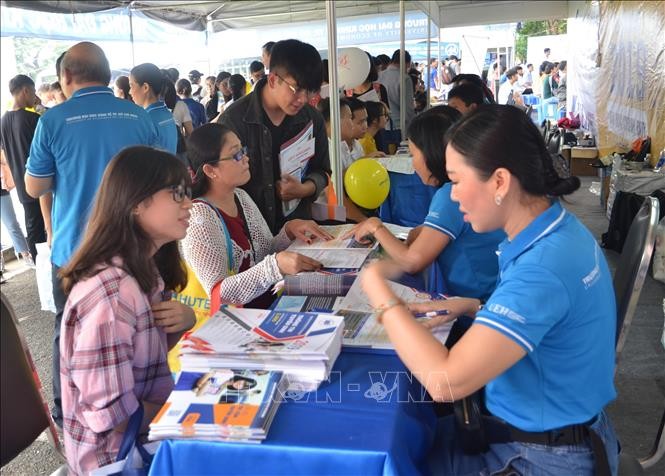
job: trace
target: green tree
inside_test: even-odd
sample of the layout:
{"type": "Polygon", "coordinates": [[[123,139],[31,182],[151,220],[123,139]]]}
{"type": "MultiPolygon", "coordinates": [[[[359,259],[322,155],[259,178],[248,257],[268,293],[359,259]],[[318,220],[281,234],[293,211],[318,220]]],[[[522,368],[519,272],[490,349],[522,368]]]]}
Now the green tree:
{"type": "Polygon", "coordinates": [[[21,74],[25,74],[32,78],[37,84],[38,87],[40,82],[52,82],[57,80],[55,68],[55,63],[58,57],[71,46],[72,41],[56,41],[42,38],[24,37],[15,37],[14,42],[16,65],[16,69],[21,74]]]}
{"type": "Polygon", "coordinates": [[[567,19],[553,19],[555,20],[533,21],[526,21],[521,23],[516,32],[515,49],[515,55],[520,63],[526,62],[527,52],[528,37],[535,36],[554,35],[565,34],[567,31],[567,19]]]}

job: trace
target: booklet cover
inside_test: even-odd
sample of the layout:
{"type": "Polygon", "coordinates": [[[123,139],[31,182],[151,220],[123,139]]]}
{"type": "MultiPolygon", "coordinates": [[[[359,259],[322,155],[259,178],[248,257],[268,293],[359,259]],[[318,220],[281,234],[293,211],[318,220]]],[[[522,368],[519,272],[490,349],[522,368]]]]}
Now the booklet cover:
{"type": "Polygon", "coordinates": [[[179,374],[174,388],[167,401],[151,423],[149,436],[151,440],[176,437],[204,437],[224,439],[264,439],[271,419],[275,412],[274,407],[279,405],[284,389],[282,385],[283,376],[282,372],[262,370],[213,369],[207,372],[196,372],[184,371],[179,374]]]}

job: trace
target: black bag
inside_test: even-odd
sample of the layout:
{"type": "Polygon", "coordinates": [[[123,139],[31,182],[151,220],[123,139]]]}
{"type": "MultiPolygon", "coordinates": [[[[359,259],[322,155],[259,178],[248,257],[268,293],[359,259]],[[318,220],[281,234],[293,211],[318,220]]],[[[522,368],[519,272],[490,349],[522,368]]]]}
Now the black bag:
{"type": "Polygon", "coordinates": [[[458,401],[453,402],[456,429],[459,443],[465,454],[474,455],[480,454],[489,450],[489,446],[486,435],[483,420],[483,390],[481,389],[473,394],[458,401]]]}

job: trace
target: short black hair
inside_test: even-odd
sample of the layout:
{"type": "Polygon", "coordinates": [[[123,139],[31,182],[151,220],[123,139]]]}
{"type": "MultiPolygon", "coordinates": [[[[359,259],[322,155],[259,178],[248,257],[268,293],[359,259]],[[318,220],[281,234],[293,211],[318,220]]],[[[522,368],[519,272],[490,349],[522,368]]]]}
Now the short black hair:
{"type": "Polygon", "coordinates": [[[271,53],[270,70],[283,75],[290,75],[296,82],[298,86],[309,91],[316,91],[320,90],[322,79],[322,61],[319,53],[313,46],[296,39],[281,40],[273,45],[271,53]]]}
{"type": "Polygon", "coordinates": [[[459,61],[459,58],[455,55],[450,55],[448,58],[448,60],[454,60],[459,61]]]}
{"type": "Polygon", "coordinates": [[[411,122],[409,126],[407,135],[409,139],[423,154],[426,165],[432,176],[442,185],[450,181],[446,173],[445,158],[446,142],[444,138],[447,130],[452,126],[453,122],[447,117],[441,114],[431,113],[424,113],[416,116],[411,122]]]}
{"type": "Polygon", "coordinates": [[[264,70],[264,65],[262,62],[255,60],[250,63],[249,69],[250,73],[260,72],[258,71],[264,70]]]}
{"type": "Polygon", "coordinates": [[[544,53],[551,52],[550,48],[548,47],[546,48],[544,48],[544,53]]]}
{"type": "Polygon", "coordinates": [[[526,68],[533,67],[533,64],[530,63],[526,65],[528,67],[526,68]]]}
{"type": "Polygon", "coordinates": [[[347,100],[353,116],[355,116],[355,112],[361,109],[365,109],[366,110],[365,102],[361,101],[361,100],[356,98],[350,97],[351,98],[347,98],[347,100]]]}
{"type": "Polygon", "coordinates": [[[369,59],[369,65],[370,63],[368,74],[365,80],[365,82],[373,83],[374,82],[378,80],[378,71],[373,59],[373,58],[370,53],[366,52],[367,55],[369,59]]]}
{"type": "MultiPolygon", "coordinates": [[[[325,98],[317,103],[316,109],[320,112],[323,117],[325,122],[328,123],[330,122],[330,98],[325,98]]],[[[340,111],[344,107],[349,107],[350,109],[349,103],[347,99],[342,97],[340,100],[340,111]]]]}
{"type": "Polygon", "coordinates": [[[508,70],[505,72],[507,78],[510,78],[514,76],[518,75],[518,73],[517,68],[512,68],[508,70]]]}
{"type": "Polygon", "coordinates": [[[566,60],[562,60],[559,64],[559,70],[565,70],[567,65],[567,61],[566,60]]]}
{"type": "Polygon", "coordinates": [[[466,106],[470,106],[471,104],[475,104],[479,105],[484,103],[484,94],[482,90],[478,85],[470,83],[464,83],[455,86],[448,92],[448,99],[457,98],[461,100],[466,106]]]}
{"type": "Polygon", "coordinates": [[[380,65],[386,65],[390,63],[391,59],[385,54],[380,54],[376,56],[376,59],[380,65]]]}
{"type": "MultiPolygon", "coordinates": [[[[400,49],[398,49],[393,52],[393,54],[391,58],[391,63],[395,64],[399,64],[400,62],[400,49]]],[[[405,55],[404,53],[405,61],[407,64],[411,62],[411,56],[409,52],[405,50],[405,55]]]]}
{"type": "Polygon", "coordinates": [[[367,122],[369,126],[374,122],[380,120],[381,116],[383,115],[387,108],[383,103],[375,101],[367,101],[364,103],[367,111],[367,122]]]}
{"type": "Polygon", "coordinates": [[[262,45],[262,49],[271,54],[273,46],[277,43],[273,41],[269,41],[262,45]]]}
{"type": "Polygon", "coordinates": [[[26,75],[20,74],[12,78],[9,82],[9,86],[10,94],[14,95],[19,93],[23,88],[33,86],[31,87],[35,87],[34,81],[26,75]]]}
{"type": "Polygon", "coordinates": [[[56,60],[55,64],[56,72],[56,77],[57,77],[59,81],[61,77],[61,67],[62,61],[67,51],[63,51],[58,57],[56,60]]]}
{"type": "Polygon", "coordinates": [[[230,78],[231,75],[232,74],[226,71],[221,71],[216,77],[216,83],[218,83],[224,80],[225,79],[230,78]]]}
{"type": "Polygon", "coordinates": [[[419,115],[427,117],[431,115],[441,115],[443,116],[452,122],[455,122],[461,118],[463,114],[456,109],[447,105],[438,105],[425,110],[419,115]]]}

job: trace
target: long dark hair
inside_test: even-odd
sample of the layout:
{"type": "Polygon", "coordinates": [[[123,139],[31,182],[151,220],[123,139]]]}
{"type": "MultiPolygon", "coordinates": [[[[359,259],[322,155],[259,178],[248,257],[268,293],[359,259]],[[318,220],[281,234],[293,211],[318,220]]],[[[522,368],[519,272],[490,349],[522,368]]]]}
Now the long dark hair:
{"type": "MultiPolygon", "coordinates": [[[[408,138],[423,154],[426,165],[431,174],[438,182],[439,186],[444,184],[450,181],[446,173],[445,154],[446,145],[445,136],[446,132],[454,122],[447,115],[434,113],[423,113],[415,117],[411,122],[408,129],[408,138]]],[[[452,110],[459,115],[458,111],[452,110]]]]}
{"type": "Polygon", "coordinates": [[[192,190],[194,199],[200,197],[206,194],[209,189],[209,184],[208,179],[203,170],[203,166],[208,163],[214,163],[219,160],[221,151],[224,146],[228,133],[233,131],[229,128],[217,123],[207,123],[194,130],[188,140],[187,156],[192,169],[193,179],[193,183],[192,190]]]}
{"type": "Polygon", "coordinates": [[[481,105],[473,112],[465,116],[449,130],[446,137],[448,144],[465,157],[466,163],[476,169],[483,180],[488,180],[497,168],[505,168],[517,179],[525,192],[533,196],[563,196],[573,192],[579,188],[580,182],[577,177],[561,178],[555,170],[552,159],[546,147],[541,133],[536,126],[524,112],[512,106],[500,105],[481,105]]]}
{"type": "Polygon", "coordinates": [[[180,160],[169,153],[145,146],[137,146],[124,149],[113,158],[106,169],[80,246],[70,261],[60,272],[65,292],[69,293],[77,282],[95,275],[102,269],[101,265],[112,265],[113,258],[118,257],[122,260],[122,268],[137,281],[143,292],[148,293],[156,287],[155,267],[164,281],[166,289],[175,290],[183,289],[187,282],[186,271],[182,264],[176,241],[163,245],[154,256],[150,257],[153,241],[134,219],[133,210],[142,202],[164,188],[183,183],[188,186],[191,181],[187,170],[180,160]]]}

